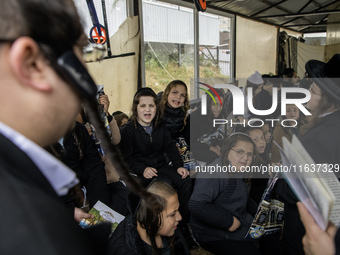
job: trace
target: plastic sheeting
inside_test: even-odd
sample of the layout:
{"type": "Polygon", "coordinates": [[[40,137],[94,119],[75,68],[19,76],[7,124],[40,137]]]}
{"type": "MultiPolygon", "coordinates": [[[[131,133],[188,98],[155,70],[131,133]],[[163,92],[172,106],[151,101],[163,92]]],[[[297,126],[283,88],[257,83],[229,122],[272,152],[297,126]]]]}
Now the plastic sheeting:
{"type": "Polygon", "coordinates": [[[325,46],[316,46],[307,44],[300,42],[298,42],[297,49],[297,63],[298,67],[297,68],[297,75],[302,78],[305,76],[305,66],[306,62],[312,59],[313,59],[325,62],[324,61],[325,46]]]}
{"type": "Polygon", "coordinates": [[[236,25],[236,77],[240,82],[239,86],[244,86],[247,78],[257,70],[262,74],[276,73],[277,37],[277,27],[253,21],[237,16],[236,25]]]}

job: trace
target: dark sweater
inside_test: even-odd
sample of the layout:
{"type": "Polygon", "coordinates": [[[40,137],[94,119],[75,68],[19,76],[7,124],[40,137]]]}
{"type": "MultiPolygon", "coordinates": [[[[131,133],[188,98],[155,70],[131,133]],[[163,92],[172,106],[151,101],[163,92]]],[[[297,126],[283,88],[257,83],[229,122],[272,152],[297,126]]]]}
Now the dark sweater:
{"type": "MultiPolygon", "coordinates": [[[[211,179],[197,177],[194,190],[189,202],[188,208],[191,213],[191,226],[197,240],[205,242],[212,241],[222,240],[226,239],[231,240],[248,241],[244,238],[252,222],[253,218],[247,211],[248,195],[248,187],[242,177],[239,173],[235,173],[232,178],[228,178],[227,174],[224,175],[225,178],[211,179]],[[240,228],[233,232],[229,232],[228,228],[232,226],[233,222],[233,215],[241,222],[240,228]]],[[[220,158],[210,165],[221,165],[220,158]]]]}
{"type": "Polygon", "coordinates": [[[121,128],[121,141],[119,146],[126,162],[127,162],[132,172],[141,177],[146,167],[152,167],[157,169],[167,164],[163,153],[165,152],[176,169],[183,166],[183,163],[175,143],[165,125],[162,123],[154,127],[150,136],[138,122],[136,129],[133,122],[131,120],[121,128]]]}

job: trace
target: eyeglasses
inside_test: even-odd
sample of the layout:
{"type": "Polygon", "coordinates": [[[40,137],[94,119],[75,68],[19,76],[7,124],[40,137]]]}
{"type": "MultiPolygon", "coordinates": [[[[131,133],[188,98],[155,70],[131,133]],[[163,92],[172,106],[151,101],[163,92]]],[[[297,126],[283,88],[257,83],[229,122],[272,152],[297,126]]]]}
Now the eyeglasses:
{"type": "Polygon", "coordinates": [[[231,150],[235,151],[237,155],[239,158],[243,158],[246,154],[247,156],[247,160],[254,160],[255,158],[254,154],[250,152],[246,153],[245,151],[241,149],[237,150],[231,149],[231,150]]]}
{"type": "Polygon", "coordinates": [[[17,39],[1,39],[0,37],[0,43],[4,43],[7,42],[12,43],[17,39]]]}
{"type": "Polygon", "coordinates": [[[87,99],[95,99],[97,94],[97,87],[95,83],[90,75],[84,66],[79,60],[77,56],[71,51],[69,51],[64,53],[58,58],[57,62],[64,75],[71,82],[73,86],[81,95],[87,99]]]}

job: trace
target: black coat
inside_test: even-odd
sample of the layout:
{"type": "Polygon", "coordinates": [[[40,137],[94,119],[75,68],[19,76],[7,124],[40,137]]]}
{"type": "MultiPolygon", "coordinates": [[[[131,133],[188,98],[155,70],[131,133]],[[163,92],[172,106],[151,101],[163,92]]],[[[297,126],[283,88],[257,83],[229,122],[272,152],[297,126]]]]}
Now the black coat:
{"type": "MultiPolygon", "coordinates": [[[[300,139],[303,145],[316,163],[321,163],[340,164],[340,137],[339,133],[340,129],[340,111],[338,111],[321,118],[320,123],[312,128],[300,139]]],[[[303,254],[302,238],[305,233],[303,225],[300,219],[296,204],[298,200],[285,180],[283,179],[278,181],[276,189],[278,194],[285,204],[285,213],[283,239],[286,243],[286,248],[295,250],[296,254],[303,254]]],[[[288,250],[289,254],[293,254],[293,250],[288,250]]]]}
{"type": "MultiPolygon", "coordinates": [[[[190,149],[193,154],[195,160],[206,162],[208,164],[220,157],[217,154],[210,150],[210,146],[221,146],[226,134],[226,125],[217,125],[213,128],[213,117],[206,115],[201,115],[201,107],[190,114],[190,149]]],[[[227,117],[222,110],[220,115],[215,119],[224,119],[227,117]]]]}
{"type": "Polygon", "coordinates": [[[165,152],[176,169],[183,166],[183,162],[180,156],[174,140],[171,137],[169,132],[163,123],[160,124],[153,129],[151,135],[146,132],[141,125],[137,121],[137,128],[134,128],[134,122],[130,121],[121,128],[121,141],[119,146],[126,162],[127,162],[132,172],[141,177],[146,167],[152,167],[158,169],[166,164],[166,159],[164,155],[165,152]]]}
{"type": "Polygon", "coordinates": [[[64,142],[65,152],[63,156],[63,162],[74,171],[76,172],[77,176],[80,180],[82,185],[86,187],[87,191],[87,195],[90,203],[90,207],[93,207],[98,200],[109,206],[111,205],[111,200],[107,184],[105,166],[100,157],[97,149],[91,137],[83,124],[76,122],[74,132],[79,143],[78,146],[73,133],[68,133],[64,138],[64,142]]]}
{"type": "MultiPolygon", "coordinates": [[[[130,194],[128,201],[128,207],[129,213],[127,217],[119,224],[110,238],[108,251],[106,255],[146,255],[145,245],[138,233],[137,228],[136,212],[138,209],[140,201],[136,195],[130,194]]],[[[189,255],[189,250],[186,244],[183,235],[178,228],[175,233],[175,238],[176,242],[174,243],[173,250],[175,255],[189,255]]]]}
{"type": "Polygon", "coordinates": [[[54,255],[58,254],[62,255],[89,254],[101,254],[94,246],[94,241],[90,239],[82,229],[77,224],[67,210],[65,206],[45,177],[28,156],[6,138],[0,135],[0,199],[1,205],[0,216],[1,220],[0,237],[0,254],[26,255],[47,254],[54,255]]]}

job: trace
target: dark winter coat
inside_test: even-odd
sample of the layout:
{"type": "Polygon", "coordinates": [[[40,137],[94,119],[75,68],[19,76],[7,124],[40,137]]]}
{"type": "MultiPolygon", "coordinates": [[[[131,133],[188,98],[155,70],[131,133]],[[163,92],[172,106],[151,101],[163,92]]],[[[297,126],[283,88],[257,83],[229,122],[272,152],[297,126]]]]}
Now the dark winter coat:
{"type": "MultiPolygon", "coordinates": [[[[309,130],[300,140],[307,151],[313,159],[315,163],[319,163],[340,164],[340,137],[339,133],[340,127],[340,111],[338,111],[321,118],[321,122],[309,130]]],[[[293,254],[303,254],[302,238],[305,233],[304,228],[300,219],[296,204],[298,200],[289,186],[286,181],[281,179],[277,184],[277,192],[285,204],[285,213],[283,239],[286,243],[287,253],[293,254]]]]}
{"type": "Polygon", "coordinates": [[[153,129],[151,135],[148,134],[141,125],[137,121],[137,127],[136,129],[133,122],[130,121],[121,128],[121,141],[119,145],[120,148],[125,160],[129,166],[132,172],[138,176],[143,176],[143,173],[146,167],[151,167],[158,169],[166,164],[166,159],[164,154],[165,152],[176,169],[183,166],[183,162],[180,156],[174,140],[171,137],[169,132],[164,124],[162,122],[153,129]]]}
{"type": "Polygon", "coordinates": [[[87,190],[87,194],[91,207],[99,200],[108,205],[112,204],[108,188],[107,187],[107,181],[106,177],[105,166],[99,155],[96,147],[88,132],[82,123],[76,122],[74,133],[76,137],[71,133],[67,134],[64,138],[64,145],[65,151],[63,157],[63,162],[74,171],[76,172],[77,176],[80,180],[81,184],[85,186],[87,190]]]}

